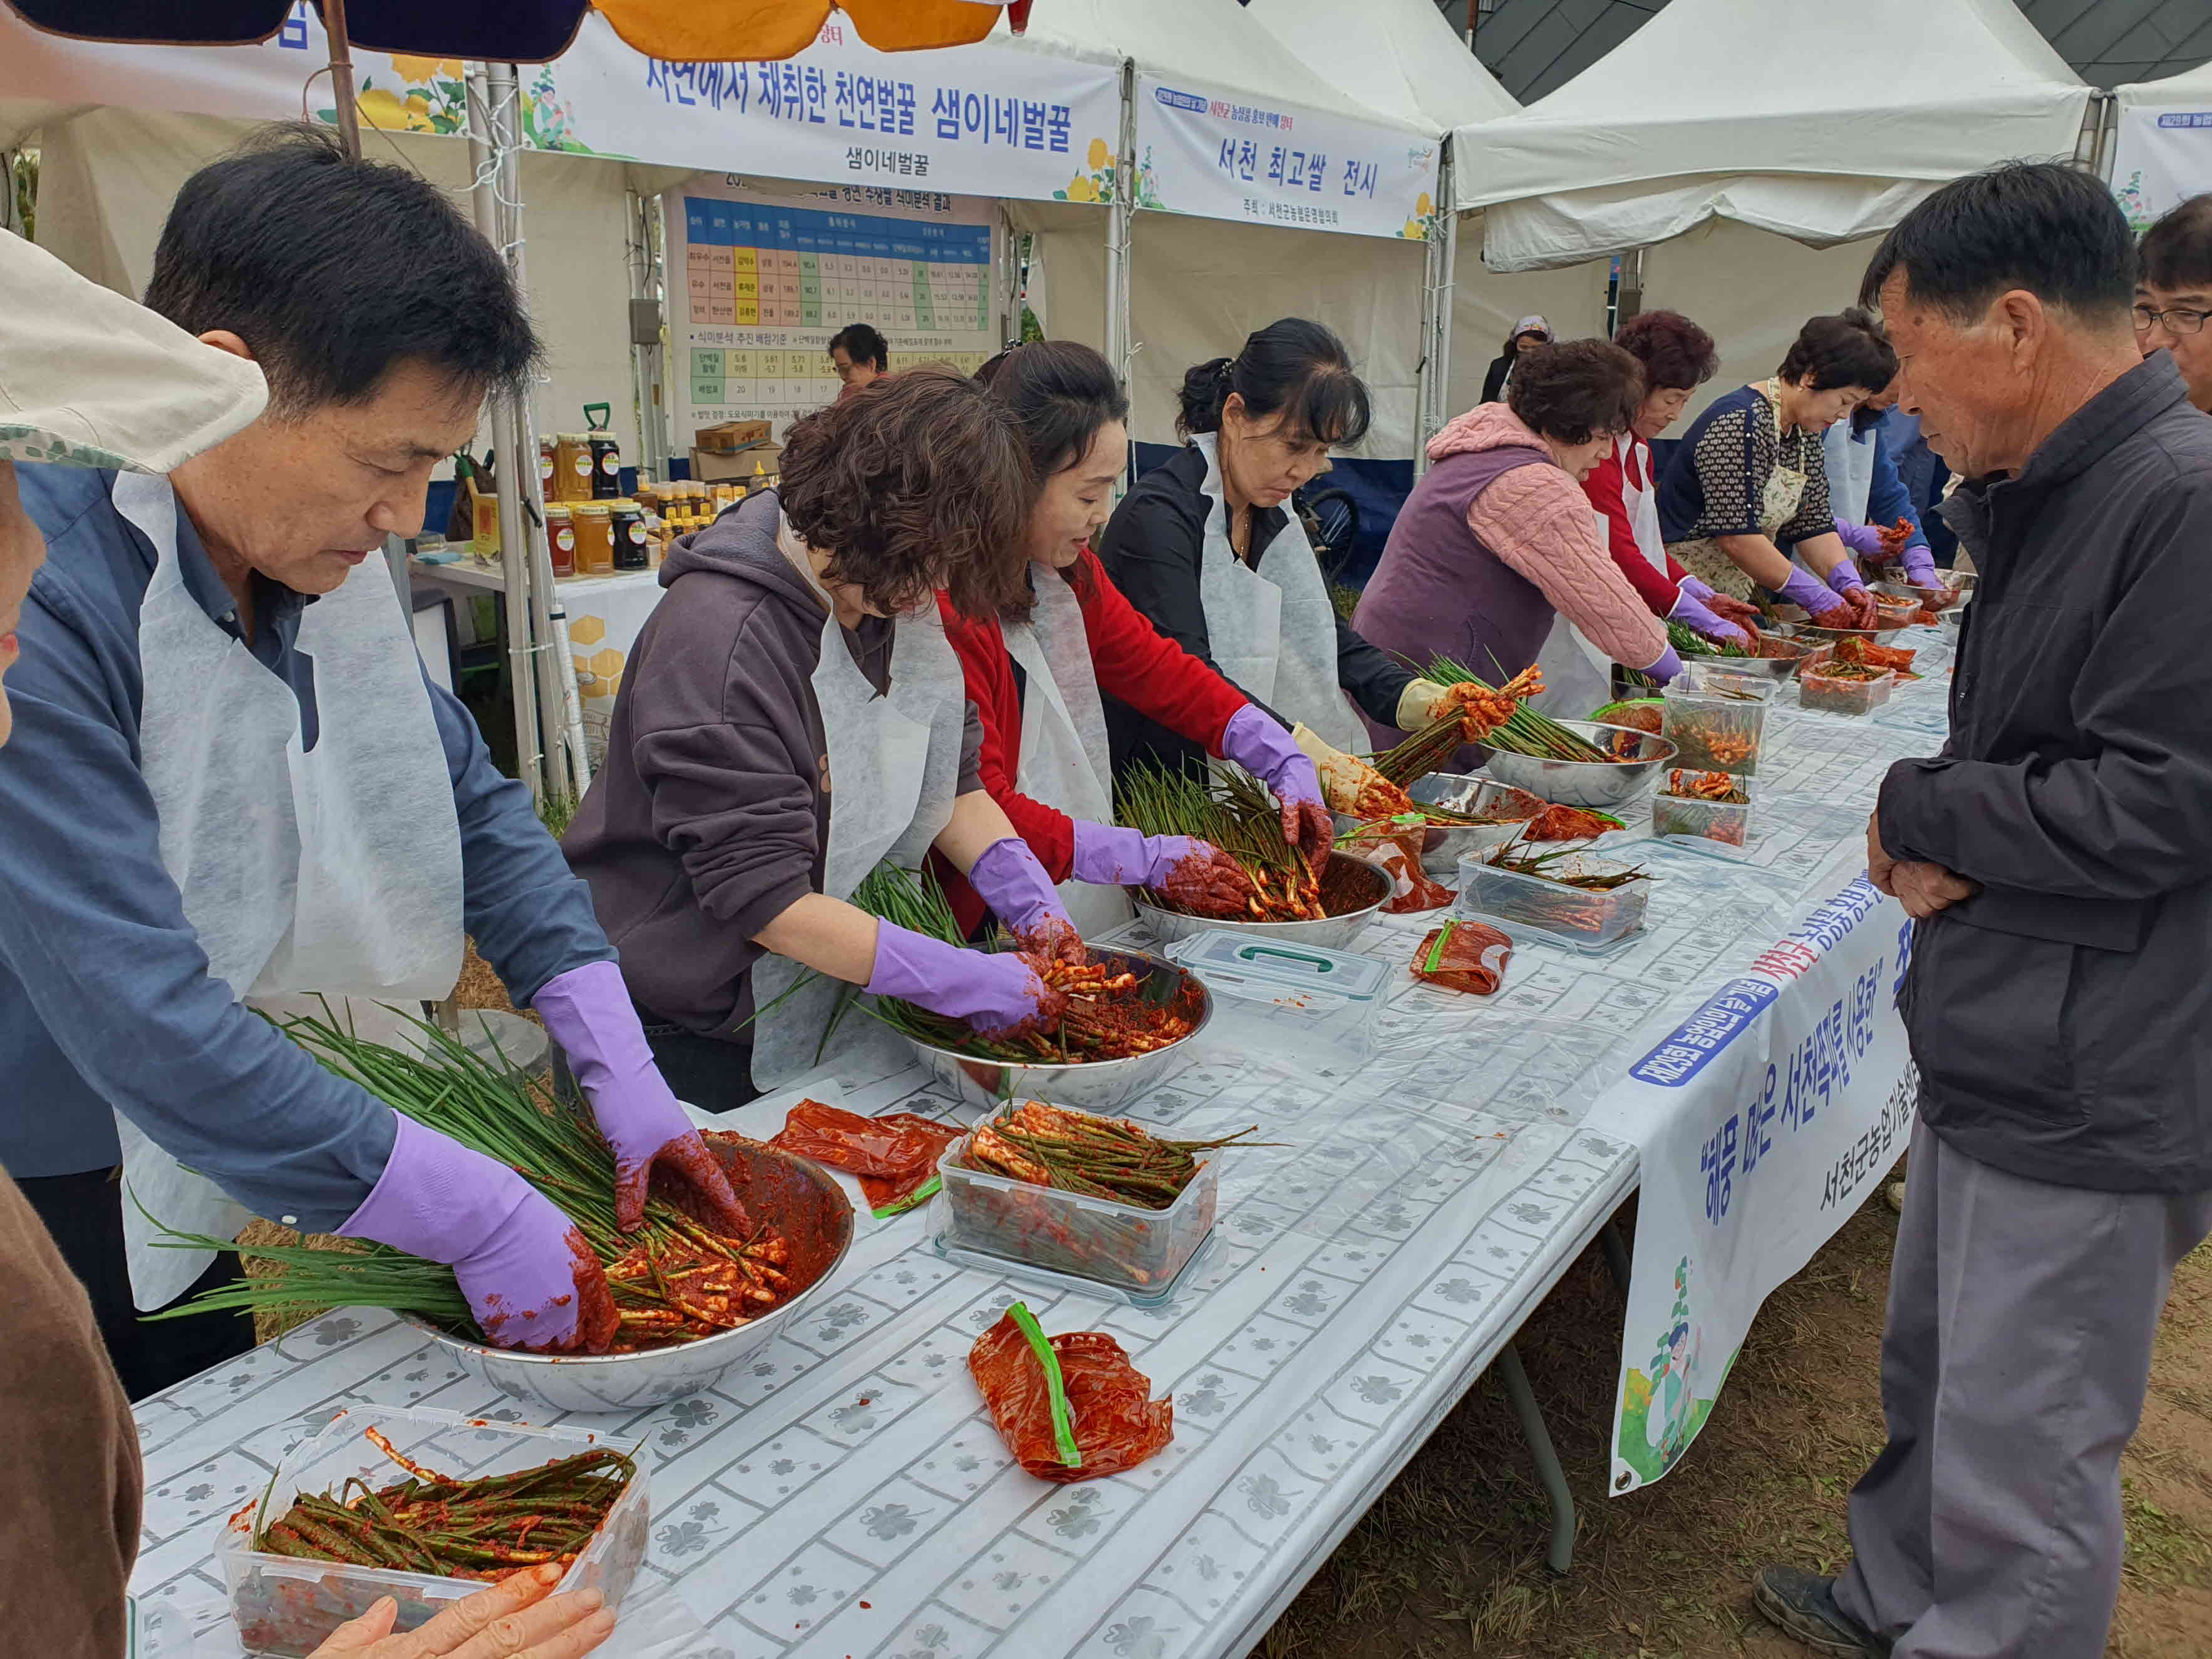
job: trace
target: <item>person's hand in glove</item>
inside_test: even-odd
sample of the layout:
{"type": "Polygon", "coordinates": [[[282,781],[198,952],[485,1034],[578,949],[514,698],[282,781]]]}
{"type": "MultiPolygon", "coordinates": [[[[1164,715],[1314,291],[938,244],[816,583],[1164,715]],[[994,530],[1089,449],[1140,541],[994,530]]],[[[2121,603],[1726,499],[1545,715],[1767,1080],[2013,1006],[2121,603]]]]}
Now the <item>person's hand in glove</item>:
{"type": "Polygon", "coordinates": [[[988,845],[968,872],[969,883],[1010,931],[1023,951],[1047,960],[1080,965],[1089,956],[1048,873],[1025,842],[1009,836],[988,845]]]}
{"type": "Polygon", "coordinates": [[[1326,861],[1333,842],[1333,827],[1314,763],[1286,731],[1256,705],[1248,704],[1228,720],[1221,741],[1221,754],[1267,784],[1274,794],[1281,810],[1285,836],[1311,871],[1319,872],[1326,861]]]}
{"type": "Polygon", "coordinates": [[[991,953],[963,948],[884,922],[878,922],[874,966],[865,988],[870,994],[897,998],[947,1017],[966,1020],[978,1034],[994,1040],[1020,1036],[1058,1020],[1066,1009],[1067,997],[1043,981],[1037,961],[1026,952],[991,953]]]}
{"type": "Polygon", "coordinates": [[[1171,836],[1148,837],[1133,829],[1078,820],[1073,823],[1074,849],[1071,869],[1075,880],[1099,885],[1133,885],[1159,890],[1194,914],[1223,916],[1243,915],[1248,900],[1257,897],[1257,890],[1243,867],[1208,842],[1192,837],[1171,836]]]}
{"type": "Polygon", "coordinates": [[[1937,573],[1932,551],[1924,542],[1915,542],[1903,548],[1899,557],[1905,580],[1911,585],[1940,590],[1944,586],[1937,573]]]}
{"type": "Polygon", "coordinates": [[[1885,532],[1879,527],[1837,516],[1833,520],[1836,533],[1851,554],[1865,557],[1881,558],[1885,555],[1885,532]]]}
{"type": "Polygon", "coordinates": [[[594,1120],[613,1152],[616,1169],[615,1199],[617,1225],[627,1233],[640,1226],[653,1171],[657,1166],[678,1172],[703,1197],[727,1234],[749,1237],[754,1225],[727,1179],[657,1068],[617,963],[600,960],[557,975],[541,988],[532,1003],[551,1039],[562,1048],[592,1109],[594,1120]]]}
{"type": "Polygon", "coordinates": [[[337,1229],[340,1236],[368,1239],[450,1266],[480,1328],[495,1346],[540,1352],[606,1352],[620,1324],[602,1264],[574,1223],[514,1170],[396,1111],[396,1137],[385,1169],[368,1200],[337,1229]]]}
{"type": "Polygon", "coordinates": [[[1857,627],[1856,612],[1850,603],[1817,578],[1802,570],[1793,568],[1790,576],[1777,593],[1780,600],[1802,607],[1817,626],[1844,629],[1857,627]]]}
{"type": "Polygon", "coordinates": [[[1702,599],[1688,591],[1686,582],[1678,588],[1678,598],[1668,614],[1670,620],[1680,622],[1707,639],[1749,650],[1753,636],[1743,629],[1721,617],[1702,599]]]}
{"type": "Polygon", "coordinates": [[[1757,605],[1719,593],[1695,575],[1686,574],[1678,585],[1678,593],[1686,593],[1724,623],[1733,624],[1755,641],[1765,620],[1757,605]]]}

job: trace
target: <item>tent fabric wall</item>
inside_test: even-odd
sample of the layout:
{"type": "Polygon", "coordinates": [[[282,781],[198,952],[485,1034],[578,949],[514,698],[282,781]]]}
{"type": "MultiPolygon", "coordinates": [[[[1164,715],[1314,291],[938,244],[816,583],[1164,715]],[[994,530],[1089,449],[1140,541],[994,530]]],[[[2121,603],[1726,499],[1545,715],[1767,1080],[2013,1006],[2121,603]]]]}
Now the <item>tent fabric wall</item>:
{"type": "Polygon", "coordinates": [[[1447,407],[1455,416],[1479,403],[1485,375],[1515,322],[1529,314],[1544,315],[1559,339],[1585,337],[1603,333],[1610,260],[1598,259],[1561,268],[1513,274],[1488,270],[1480,258],[1486,216],[1475,212],[1458,218],[1447,407]]]}
{"type": "Polygon", "coordinates": [[[1048,337],[1073,340],[1103,351],[1106,343],[1106,240],[1109,216],[1105,209],[1070,204],[1009,201],[1005,204],[1017,233],[1033,236],[1028,300],[1048,337]]]}
{"type": "Polygon", "coordinates": [[[1716,397],[1773,374],[1806,319],[1856,304],[1861,278],[1881,239],[1873,236],[1826,250],[1811,249],[1784,237],[1727,221],[1709,221],[1697,228],[1645,251],[1643,308],[1680,310],[1711,333],[1720,348],[1721,365],[1715,376],[1695,392],[1674,435],[1716,397]]]}
{"type": "MultiPolygon", "coordinates": [[[[629,341],[626,194],[629,175],[619,162],[525,152],[520,161],[532,316],[545,343],[549,379],[537,388],[534,408],[540,433],[581,428],[583,404],[603,401],[612,405],[612,428],[629,461],[640,455],[629,341]]],[[[187,175],[239,143],[254,124],[214,117],[103,107],[42,128],[38,240],[83,275],[135,297],[143,292],[167,208],[187,175]]],[[[457,139],[364,131],[368,158],[404,163],[451,193],[465,215],[470,178],[467,146],[457,139]]]]}

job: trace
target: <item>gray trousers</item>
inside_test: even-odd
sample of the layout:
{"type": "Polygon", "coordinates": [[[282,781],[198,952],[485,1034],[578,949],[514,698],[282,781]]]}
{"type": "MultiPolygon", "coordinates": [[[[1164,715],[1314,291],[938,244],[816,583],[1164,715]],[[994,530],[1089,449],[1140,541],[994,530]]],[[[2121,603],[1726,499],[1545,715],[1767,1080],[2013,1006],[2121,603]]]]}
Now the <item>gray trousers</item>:
{"type": "Polygon", "coordinates": [[[1912,1136],[1907,1195],[1895,1249],[1881,1370],[1888,1443],[1850,1498],[1850,1532],[1856,1558],[1834,1586],[1838,1606],[1864,1626],[1896,1640],[1893,1659],[2100,1659],[2120,1583],[2124,1543],[2118,1459],[2139,1422],[2155,1333],[2175,1264],[2212,1230],[2212,1196],[2115,1194],[2051,1185],[2004,1173],[1946,1146],[1923,1124],[1912,1136]]]}

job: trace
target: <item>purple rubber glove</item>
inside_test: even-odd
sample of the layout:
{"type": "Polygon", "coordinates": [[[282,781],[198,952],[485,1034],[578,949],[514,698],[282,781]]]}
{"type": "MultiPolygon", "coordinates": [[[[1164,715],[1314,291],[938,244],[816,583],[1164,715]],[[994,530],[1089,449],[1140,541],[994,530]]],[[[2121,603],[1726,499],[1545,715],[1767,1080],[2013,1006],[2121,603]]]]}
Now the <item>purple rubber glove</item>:
{"type": "Polygon", "coordinates": [[[1689,578],[1678,586],[1678,598],[1668,613],[1669,619],[1681,622],[1706,638],[1748,649],[1751,644],[1750,637],[1742,629],[1721,618],[1705,605],[1700,596],[1693,595],[1688,589],[1689,578]]]}
{"type": "Polygon", "coordinates": [[[1714,597],[1715,592],[1711,586],[1694,575],[1686,572],[1677,585],[1678,593],[1686,593],[1702,603],[1714,597]]]}
{"type": "Polygon", "coordinates": [[[979,1034],[991,1037],[1019,1034],[1058,1018],[1066,1007],[1066,996],[1047,986],[1026,955],[967,950],[884,922],[879,922],[873,970],[865,989],[871,994],[897,998],[946,1016],[968,1021],[979,1034]]]}
{"type": "Polygon", "coordinates": [[[1822,580],[1802,570],[1793,568],[1790,577],[1777,592],[1778,599],[1804,609],[1817,625],[1834,627],[1851,627],[1851,611],[1822,580]]]}
{"type": "Polygon", "coordinates": [[[1845,557],[1826,574],[1826,583],[1832,592],[1839,596],[1849,598],[1856,592],[1863,591],[1865,586],[1863,578],[1850,557],[1845,557]]]}
{"type": "Polygon", "coordinates": [[[1877,527],[1838,517],[1833,520],[1836,532],[1850,551],[1859,556],[1879,558],[1884,555],[1881,532],[1877,527]]]}
{"type": "Polygon", "coordinates": [[[1049,876],[1026,842],[1017,837],[1006,837],[988,846],[968,873],[971,885],[1012,933],[1022,949],[1053,959],[1086,961],[1079,934],[1049,876]]]}
{"type": "Polygon", "coordinates": [[[1158,887],[1166,880],[1170,872],[1194,856],[1210,857],[1215,850],[1207,843],[1192,837],[1166,836],[1148,838],[1137,830],[1078,820],[1073,822],[1074,846],[1072,869],[1073,879],[1092,884],[1158,887]]]}
{"type": "Polygon", "coordinates": [[[540,989],[532,1003],[552,1040],[560,1046],[592,1106],[595,1121],[614,1152],[617,1225],[626,1233],[640,1226],[653,1170],[659,1163],[682,1173],[720,1218],[724,1231],[741,1239],[751,1236],[753,1224],[726,1178],[657,1069],[618,965],[601,960],[557,975],[540,989]]]}
{"type": "Polygon", "coordinates": [[[1940,589],[1943,585],[1938,576],[1932,551],[1925,543],[1915,543],[1904,547],[1899,556],[1905,579],[1911,585],[1940,589]]]}
{"type": "Polygon", "coordinates": [[[1280,805],[1285,836],[1313,871],[1320,870],[1334,843],[1334,826],[1313,761],[1299,749],[1291,734],[1255,704],[1247,704],[1228,720],[1221,738],[1220,754],[1267,784],[1280,805]]]}
{"type": "Polygon", "coordinates": [[[397,1112],[397,1132],[387,1164],[368,1199],[337,1230],[341,1236],[369,1239],[451,1267],[480,1327],[494,1345],[538,1351],[605,1352],[620,1323],[602,1265],[574,1224],[514,1170],[397,1112]]]}
{"type": "Polygon", "coordinates": [[[1662,685],[1680,676],[1684,667],[1680,657],[1671,645],[1663,650],[1661,657],[1639,672],[1662,685]]]}

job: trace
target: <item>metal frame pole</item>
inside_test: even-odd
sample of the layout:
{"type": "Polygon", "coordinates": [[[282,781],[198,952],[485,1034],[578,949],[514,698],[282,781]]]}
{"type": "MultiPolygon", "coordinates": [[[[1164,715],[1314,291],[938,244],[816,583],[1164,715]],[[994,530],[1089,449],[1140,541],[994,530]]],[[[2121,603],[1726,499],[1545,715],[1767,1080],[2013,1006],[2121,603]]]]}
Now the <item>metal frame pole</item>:
{"type": "Polygon", "coordinates": [[[1451,205],[1454,163],[1450,136],[1442,139],[1434,217],[1430,228],[1425,259],[1420,366],[1418,375],[1414,471],[1417,478],[1426,471],[1428,441],[1450,417],[1448,410],[1450,334],[1457,216],[1451,205]]]}
{"type": "Polygon", "coordinates": [[[1131,323],[1132,240],[1135,211],[1135,74],[1133,60],[1124,59],[1121,74],[1121,111],[1115,198],[1110,207],[1107,238],[1108,266],[1106,288],[1108,356],[1126,392],[1133,392],[1134,347],[1131,323]]]}
{"type": "MultiPolygon", "coordinates": [[[[503,577],[502,614],[507,631],[517,751],[517,774],[541,804],[546,794],[535,678],[531,668],[534,640],[524,518],[518,486],[525,471],[535,483],[535,449],[526,463],[514,448],[504,398],[493,400],[490,420],[495,446],[506,458],[495,471],[503,577]]],[[[472,212],[478,230],[495,248],[505,249],[505,230],[498,198],[502,163],[495,160],[490,74],[486,65],[471,63],[465,71],[472,212]]]]}
{"type": "Polygon", "coordinates": [[[643,340],[635,323],[640,304],[657,304],[653,250],[653,221],[659,212],[659,197],[644,198],[633,188],[627,192],[628,256],[630,294],[633,302],[632,352],[633,385],[640,448],[639,466],[657,478],[666,479],[669,447],[660,399],[659,342],[643,340]]]}
{"type": "Polygon", "coordinates": [[[322,9],[330,54],[329,70],[331,78],[335,115],[343,154],[349,159],[359,161],[362,155],[357,102],[346,12],[346,0],[323,0],[322,9]]]}
{"type": "MultiPolygon", "coordinates": [[[[536,462],[538,448],[531,399],[526,394],[509,400],[505,422],[514,462],[512,482],[522,524],[522,551],[528,563],[533,665],[542,719],[558,726],[559,740],[550,744],[544,764],[548,790],[575,802],[588,787],[590,770],[566,618],[552,574],[536,462]]],[[[518,71],[513,64],[496,64],[487,66],[493,100],[490,113],[498,159],[498,200],[505,234],[501,244],[520,294],[529,295],[519,172],[521,149],[518,71]]]]}

